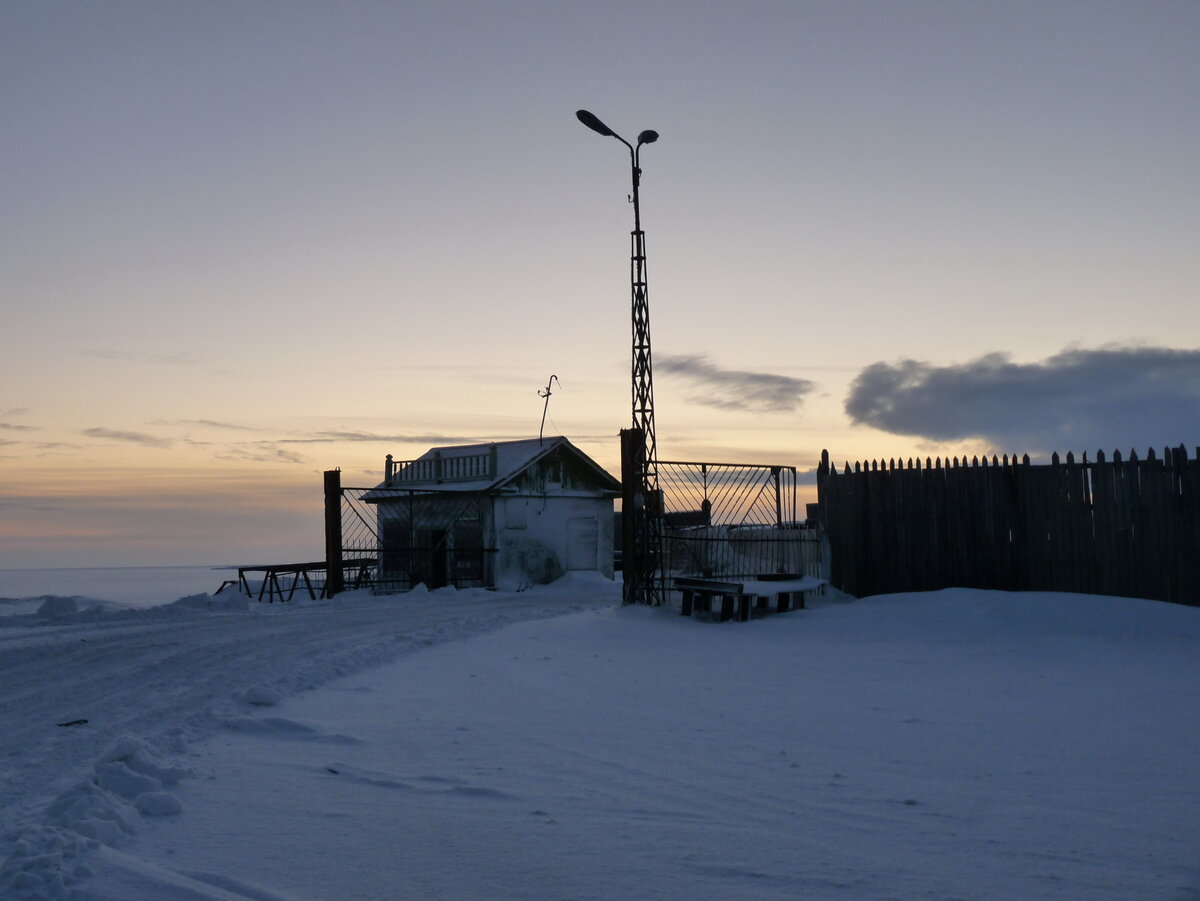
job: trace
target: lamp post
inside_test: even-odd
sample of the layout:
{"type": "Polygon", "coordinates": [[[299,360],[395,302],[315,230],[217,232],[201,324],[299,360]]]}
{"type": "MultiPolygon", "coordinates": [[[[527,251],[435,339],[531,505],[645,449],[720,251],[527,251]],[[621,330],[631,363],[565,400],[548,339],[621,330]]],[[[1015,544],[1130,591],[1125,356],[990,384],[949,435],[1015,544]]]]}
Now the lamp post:
{"type": "Polygon", "coordinates": [[[648,304],[645,238],[640,219],[640,148],[658,140],[659,134],[652,130],[641,131],[635,146],[611,129],[590,111],[580,110],[575,113],[580,122],[602,136],[616,138],[630,150],[634,228],[631,234],[631,305],[632,339],[631,388],[633,431],[623,434],[623,483],[626,487],[623,506],[623,554],[624,602],[659,605],[663,595],[658,576],[662,538],[661,502],[658,487],[653,395],[651,342],[648,304]],[[636,490],[632,490],[624,470],[631,466],[636,472],[636,490]],[[626,435],[640,446],[626,448],[626,435]]]}

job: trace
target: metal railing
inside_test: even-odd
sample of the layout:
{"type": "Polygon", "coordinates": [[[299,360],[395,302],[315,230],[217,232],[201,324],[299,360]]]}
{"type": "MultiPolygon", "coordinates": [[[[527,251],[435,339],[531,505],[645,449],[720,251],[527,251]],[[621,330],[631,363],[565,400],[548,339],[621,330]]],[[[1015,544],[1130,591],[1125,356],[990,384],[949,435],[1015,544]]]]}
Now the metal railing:
{"type": "Polygon", "coordinates": [[[385,470],[386,481],[390,484],[409,482],[425,482],[468,481],[494,478],[496,471],[496,455],[493,451],[484,453],[447,456],[435,451],[431,457],[408,461],[394,461],[390,454],[386,457],[385,470]]]}
{"type": "Polygon", "coordinates": [[[374,561],[367,576],[375,591],[404,591],[423,583],[431,588],[452,584],[462,587],[490,584],[492,559],[496,550],[485,541],[484,524],[486,497],[473,493],[461,495],[397,488],[365,488],[341,487],[341,553],[347,558],[374,561]]]}
{"type": "Polygon", "coordinates": [[[663,507],[663,548],[660,578],[668,590],[674,577],[742,578],[771,573],[800,574],[825,577],[821,530],[809,527],[797,513],[797,469],[789,466],[658,461],[658,475],[663,507]]]}

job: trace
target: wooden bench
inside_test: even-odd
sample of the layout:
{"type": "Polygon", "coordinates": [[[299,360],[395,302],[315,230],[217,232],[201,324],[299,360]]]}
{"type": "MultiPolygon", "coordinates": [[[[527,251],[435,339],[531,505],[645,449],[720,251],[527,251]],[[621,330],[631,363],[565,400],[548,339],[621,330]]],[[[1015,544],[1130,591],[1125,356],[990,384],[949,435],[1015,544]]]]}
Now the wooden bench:
{"type": "Polygon", "coordinates": [[[747,622],[755,612],[762,616],[770,611],[770,597],[775,596],[775,612],[786,612],[792,608],[804,609],[804,592],[816,589],[824,584],[824,580],[801,574],[772,574],[759,575],[738,581],[692,577],[676,577],[673,582],[674,588],[681,591],[683,597],[681,614],[689,617],[695,612],[706,612],[712,615],[715,600],[720,599],[718,621],[724,622],[736,616],[738,621],[747,622]]]}

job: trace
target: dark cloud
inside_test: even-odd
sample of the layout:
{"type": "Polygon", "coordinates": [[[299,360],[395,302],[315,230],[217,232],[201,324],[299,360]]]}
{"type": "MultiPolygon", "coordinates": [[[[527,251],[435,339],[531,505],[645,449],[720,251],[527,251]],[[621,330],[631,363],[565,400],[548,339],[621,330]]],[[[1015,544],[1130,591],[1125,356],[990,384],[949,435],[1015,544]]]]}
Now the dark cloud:
{"type": "Polygon", "coordinates": [[[845,402],[845,411],[853,421],[896,434],[911,435],[942,442],[970,438],[987,440],[993,447],[1036,451],[1163,447],[1200,439],[1200,351],[1141,347],[1108,347],[1097,349],[1068,349],[1039,363],[1015,364],[1007,354],[990,354],[963,364],[940,367],[914,360],[874,364],[858,373],[845,402]]]}
{"type": "Polygon", "coordinates": [[[761,413],[792,412],[799,409],[805,396],[813,390],[814,384],[807,380],[774,374],[722,369],[708,361],[704,355],[681,355],[677,356],[660,356],[654,363],[660,373],[688,382],[696,393],[688,396],[690,402],[722,409],[761,413]]]}
{"type": "Polygon", "coordinates": [[[162,448],[168,448],[173,443],[168,439],[161,438],[142,433],[102,428],[88,428],[80,433],[88,437],[138,444],[147,447],[162,448]]]}
{"type": "Polygon", "coordinates": [[[4,422],[0,422],[0,430],[15,431],[31,431],[35,430],[33,426],[18,425],[4,422]]]}

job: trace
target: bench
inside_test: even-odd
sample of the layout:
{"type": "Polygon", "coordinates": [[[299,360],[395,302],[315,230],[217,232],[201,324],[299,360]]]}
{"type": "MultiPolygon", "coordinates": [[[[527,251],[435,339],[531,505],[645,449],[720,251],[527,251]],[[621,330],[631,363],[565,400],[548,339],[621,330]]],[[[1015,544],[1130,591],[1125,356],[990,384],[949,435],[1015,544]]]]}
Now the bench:
{"type": "Polygon", "coordinates": [[[801,574],[770,573],[758,575],[738,581],[692,577],[676,577],[673,581],[674,588],[682,592],[683,598],[681,614],[690,617],[694,611],[712,614],[715,600],[720,597],[720,610],[717,617],[720,622],[729,621],[736,614],[738,621],[748,621],[754,611],[761,615],[769,612],[770,596],[775,596],[775,612],[783,613],[793,608],[794,599],[796,610],[805,608],[803,592],[814,590],[824,584],[824,580],[801,574]]]}

